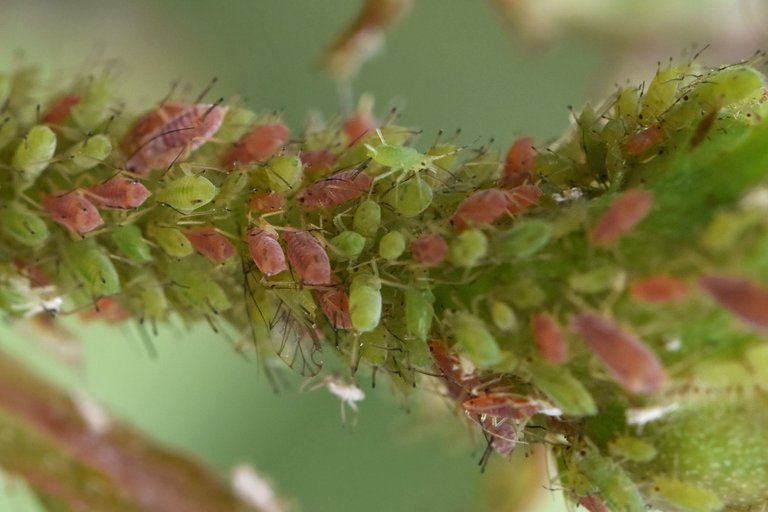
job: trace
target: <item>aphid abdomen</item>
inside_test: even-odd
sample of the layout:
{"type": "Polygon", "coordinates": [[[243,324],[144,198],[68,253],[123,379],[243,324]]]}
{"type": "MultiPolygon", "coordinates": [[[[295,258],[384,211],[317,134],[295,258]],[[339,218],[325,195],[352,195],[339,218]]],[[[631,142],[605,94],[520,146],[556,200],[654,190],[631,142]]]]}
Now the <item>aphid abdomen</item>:
{"type": "Polygon", "coordinates": [[[288,127],[281,122],[274,122],[258,126],[252,129],[249,133],[242,137],[226,155],[222,160],[222,165],[226,168],[230,168],[237,163],[242,164],[246,164],[265,160],[274,155],[282,148],[286,141],[289,133],[288,127]]]}
{"type": "Polygon", "coordinates": [[[662,274],[636,280],[631,283],[629,287],[629,294],[634,299],[649,302],[656,302],[661,303],[679,301],[688,294],[690,287],[687,282],[668,275],[662,274]]]}
{"type": "Polygon", "coordinates": [[[297,199],[302,208],[306,210],[329,209],[351,200],[359,198],[370,190],[373,184],[373,178],[359,169],[339,172],[312,184],[298,194],[297,199]]]}
{"type": "Polygon", "coordinates": [[[101,183],[91,186],[87,190],[90,194],[92,201],[98,206],[106,208],[127,209],[136,208],[142,205],[152,193],[139,181],[126,178],[117,177],[101,183]]]}
{"type": "Polygon", "coordinates": [[[631,189],[618,196],[606,211],[599,219],[590,233],[590,240],[595,244],[609,244],[618,240],[630,231],[647,216],[653,204],[653,197],[651,193],[640,189],[631,189]]]}
{"type": "Polygon", "coordinates": [[[752,282],[746,279],[730,276],[714,275],[700,278],[698,282],[705,292],[715,299],[722,307],[757,331],[768,332],[768,290],[757,286],[752,282]]]}
{"type": "Polygon", "coordinates": [[[423,235],[411,242],[410,249],[414,259],[425,266],[430,267],[436,266],[443,262],[447,256],[448,248],[447,244],[443,237],[437,234],[427,234],[423,235]]]}
{"type": "Polygon", "coordinates": [[[348,330],[353,328],[349,310],[349,298],[346,292],[339,286],[316,292],[316,296],[319,304],[325,315],[331,324],[335,329],[348,330]]]}
{"type": "Polygon", "coordinates": [[[235,254],[235,247],[227,238],[211,227],[199,227],[186,230],[183,233],[195,249],[204,256],[218,263],[225,261],[235,254]]]}
{"type": "Polygon", "coordinates": [[[103,224],[104,222],[95,206],[78,191],[68,192],[70,193],[53,192],[43,197],[41,203],[43,207],[51,216],[54,221],[64,226],[72,232],[79,235],[87,233],[94,230],[103,224]]]}
{"type": "Polygon", "coordinates": [[[461,230],[467,229],[471,224],[491,224],[501,217],[507,212],[508,204],[506,192],[493,188],[475,192],[461,203],[452,217],[450,222],[456,229],[461,230]]]}
{"type": "Polygon", "coordinates": [[[283,250],[277,239],[277,234],[268,230],[257,228],[250,228],[247,233],[247,242],[250,255],[257,267],[265,276],[270,277],[286,270],[287,267],[283,250]]]}
{"type": "Polygon", "coordinates": [[[292,231],[286,233],[287,253],[290,263],[303,283],[313,285],[331,285],[331,271],[329,258],[324,248],[311,234],[305,231],[292,231]]]}

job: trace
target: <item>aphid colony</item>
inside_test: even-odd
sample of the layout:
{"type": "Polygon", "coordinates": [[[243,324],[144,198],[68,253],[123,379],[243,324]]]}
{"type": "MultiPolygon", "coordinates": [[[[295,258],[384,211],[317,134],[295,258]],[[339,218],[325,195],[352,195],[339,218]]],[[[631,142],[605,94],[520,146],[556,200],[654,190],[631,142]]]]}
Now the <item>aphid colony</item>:
{"type": "MultiPolygon", "coordinates": [[[[0,76],[0,155],[5,171],[0,179],[1,307],[10,316],[34,315],[59,296],[65,301],[57,315],[78,314],[111,322],[136,321],[156,332],[172,315],[241,337],[269,360],[278,358],[307,375],[321,371],[323,351],[337,351],[353,373],[363,364],[387,376],[402,390],[430,380],[486,435],[488,450],[507,456],[519,442],[551,442],[561,468],[560,483],[589,510],[644,510],[644,501],[671,503],[681,510],[717,510],[685,507],[679,497],[694,488],[692,473],[659,467],[667,494],[646,492],[647,466],[635,452],[654,453],[653,438],[631,437],[623,413],[635,408],[688,403],[697,354],[742,353],[768,326],[768,294],[764,255],[768,222],[738,201],[761,182],[768,167],[734,159],[735,147],[765,147],[765,77],[746,63],[712,70],[690,63],[663,67],[645,88],[623,87],[600,108],[584,107],[567,133],[548,147],[520,137],[503,156],[488,147],[468,148],[440,138],[428,148],[414,146],[417,132],[375,118],[368,100],[349,118],[323,122],[314,118],[302,132],[291,132],[277,115],[259,115],[235,105],[170,99],[134,117],[119,106],[108,74],[82,80],[37,108],[30,70],[0,76]],[[595,420],[610,414],[610,429],[593,435],[595,420]],[[720,333],[713,343],[707,326],[720,333]]],[[[708,489],[719,503],[744,502],[742,494],[713,485],[708,489]]]]}

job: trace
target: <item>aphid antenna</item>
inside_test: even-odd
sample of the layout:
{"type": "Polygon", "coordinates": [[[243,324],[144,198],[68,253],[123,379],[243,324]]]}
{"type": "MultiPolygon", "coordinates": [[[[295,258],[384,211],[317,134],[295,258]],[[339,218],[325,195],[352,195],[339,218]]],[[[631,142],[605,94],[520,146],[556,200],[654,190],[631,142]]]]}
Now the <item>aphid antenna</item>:
{"type": "Polygon", "coordinates": [[[209,114],[217,108],[221,106],[224,102],[224,98],[220,97],[217,101],[210,105],[210,106],[203,115],[200,119],[203,123],[204,122],[209,114]]]}
{"type": "Polygon", "coordinates": [[[215,85],[218,81],[218,77],[214,76],[199,94],[195,99],[193,103],[197,104],[201,102],[203,99],[210,91],[215,85]]]}
{"type": "MultiPolygon", "coordinates": [[[[141,341],[151,360],[156,360],[158,357],[158,353],[155,345],[151,339],[144,323],[143,316],[137,320],[136,324],[136,328],[138,332],[141,341]]],[[[155,331],[155,335],[157,335],[156,330],[156,326],[153,321],[153,328],[155,331]]]]}

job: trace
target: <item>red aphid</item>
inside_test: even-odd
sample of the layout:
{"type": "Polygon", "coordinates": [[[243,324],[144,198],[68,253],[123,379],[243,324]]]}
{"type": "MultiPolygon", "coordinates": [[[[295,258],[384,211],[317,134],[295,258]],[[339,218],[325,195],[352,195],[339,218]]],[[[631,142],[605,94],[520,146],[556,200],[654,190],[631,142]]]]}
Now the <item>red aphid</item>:
{"type": "Polygon", "coordinates": [[[499,218],[507,213],[508,203],[507,194],[503,191],[492,187],[491,189],[481,190],[474,193],[465,199],[457,208],[450,221],[453,226],[458,230],[463,230],[474,224],[491,224],[499,218]]]}
{"type": "Polygon", "coordinates": [[[502,419],[492,416],[486,416],[482,417],[474,417],[473,419],[480,424],[483,429],[490,437],[490,444],[497,453],[504,457],[509,456],[514,450],[516,446],[517,434],[517,428],[514,422],[506,419],[502,419]]]}
{"type": "Polygon", "coordinates": [[[546,361],[556,364],[565,362],[568,356],[568,350],[566,337],[556,319],[550,314],[546,312],[533,314],[530,321],[534,339],[540,354],[546,361]]]}
{"type": "Polygon", "coordinates": [[[463,363],[457,353],[453,351],[443,342],[439,340],[433,339],[428,344],[431,356],[435,364],[442,374],[447,385],[450,395],[457,400],[463,400],[468,396],[475,394],[477,390],[482,387],[482,383],[478,376],[474,367],[468,362],[463,363]]]}
{"type": "Polygon", "coordinates": [[[348,170],[336,173],[312,184],[298,194],[297,198],[301,207],[306,210],[329,209],[351,200],[356,199],[369,192],[373,184],[373,178],[361,170],[348,170]]]}
{"type": "Polygon", "coordinates": [[[625,150],[628,156],[640,156],[662,140],[663,133],[659,125],[653,125],[631,136],[625,143],[625,150]]]}
{"type": "Polygon", "coordinates": [[[607,508],[603,502],[598,496],[594,495],[588,496],[579,497],[578,504],[583,507],[589,512],[609,512],[608,508],[607,508]]]}
{"type": "Polygon", "coordinates": [[[247,231],[246,237],[250,255],[256,266],[265,276],[270,277],[286,270],[287,266],[284,252],[278,241],[278,235],[273,229],[252,228],[247,231]]]}
{"type": "Polygon", "coordinates": [[[66,120],[69,116],[72,108],[81,102],[81,97],[78,95],[71,94],[62,96],[53,104],[50,107],[42,117],[40,122],[47,124],[59,124],[66,120]]]}
{"type": "Polygon", "coordinates": [[[627,390],[634,393],[652,393],[658,391],[666,380],[666,374],[657,356],[640,340],[627,332],[613,321],[595,313],[586,312],[574,315],[571,320],[571,327],[582,339],[589,348],[605,365],[614,379],[627,390]]]}
{"type": "Polygon", "coordinates": [[[500,186],[504,188],[513,188],[532,181],[532,172],[535,166],[536,158],[537,155],[533,145],[533,139],[529,137],[521,137],[514,142],[508,151],[503,171],[503,176],[500,182],[500,186]]]}
{"type": "Polygon", "coordinates": [[[257,192],[251,195],[249,199],[249,208],[251,212],[260,213],[269,213],[282,210],[285,206],[285,197],[279,193],[271,191],[272,192],[257,192]]]}
{"type": "Polygon", "coordinates": [[[323,150],[301,151],[300,156],[305,172],[312,173],[332,168],[337,158],[337,157],[334,153],[327,149],[321,149],[323,150]]]}
{"type": "Polygon", "coordinates": [[[287,253],[290,263],[303,283],[313,285],[330,285],[332,281],[330,263],[327,253],[318,240],[306,231],[289,231],[285,236],[287,243],[287,253]]]}
{"type": "Polygon", "coordinates": [[[109,297],[101,297],[93,307],[80,313],[80,318],[84,320],[99,320],[113,324],[122,322],[132,318],[134,314],[119,302],[109,297]]]}
{"type": "Polygon", "coordinates": [[[236,250],[234,245],[224,236],[217,231],[212,227],[196,227],[183,231],[184,236],[188,239],[192,246],[196,250],[204,256],[216,262],[222,262],[228,259],[234,255],[236,250]]]}
{"type": "Polygon", "coordinates": [[[525,420],[541,411],[542,407],[541,403],[536,400],[526,396],[512,393],[489,393],[470,398],[462,402],[462,406],[465,411],[474,414],[491,416],[503,419],[518,420],[525,420]]]}
{"type": "Polygon", "coordinates": [[[668,275],[661,274],[654,276],[648,277],[634,281],[629,286],[629,294],[633,299],[641,301],[659,303],[672,302],[680,300],[688,294],[690,287],[688,283],[668,275]]]}
{"type": "Polygon", "coordinates": [[[768,332],[768,290],[758,286],[749,280],[738,277],[719,275],[701,277],[697,283],[725,309],[757,331],[768,332]]]}
{"type": "Polygon", "coordinates": [[[45,195],[42,199],[41,203],[43,208],[52,218],[56,222],[61,224],[74,233],[81,235],[90,232],[102,225],[104,222],[94,204],[82,195],[81,191],[66,192],[55,192],[45,195]]]}
{"type": "Polygon", "coordinates": [[[315,295],[320,306],[324,313],[335,329],[348,330],[352,329],[352,324],[349,309],[349,299],[348,295],[340,285],[335,287],[323,290],[316,291],[315,295]]]}
{"type": "Polygon", "coordinates": [[[29,279],[30,288],[38,288],[48,286],[52,284],[50,280],[39,264],[33,263],[28,263],[18,258],[14,259],[14,263],[18,271],[29,279]]]}
{"type": "Polygon", "coordinates": [[[222,163],[225,168],[231,168],[235,163],[246,164],[265,160],[279,152],[286,142],[288,137],[289,131],[288,127],[280,121],[257,126],[251,130],[248,134],[244,135],[224,157],[222,163]]]}
{"type": "Polygon", "coordinates": [[[90,197],[92,202],[100,207],[106,208],[127,209],[136,208],[142,205],[152,193],[138,180],[120,177],[116,177],[89,187],[86,191],[90,197]]]}
{"type": "Polygon", "coordinates": [[[447,255],[447,244],[443,237],[437,234],[425,234],[412,241],[410,245],[410,249],[414,259],[426,267],[430,267],[438,265],[444,261],[447,255]]]}
{"type": "Polygon", "coordinates": [[[349,147],[359,142],[364,136],[376,130],[378,123],[368,108],[357,111],[354,115],[346,120],[343,126],[343,131],[347,138],[349,147]]]}
{"type": "Polygon", "coordinates": [[[598,220],[589,235],[591,242],[600,245],[615,242],[630,231],[647,216],[653,204],[653,196],[650,192],[638,189],[632,189],[626,191],[616,198],[607,210],[598,220]]]}
{"type": "Polygon", "coordinates": [[[523,184],[505,191],[507,199],[507,212],[510,214],[517,214],[537,204],[541,195],[541,190],[535,185],[523,184]]]}
{"type": "Polygon", "coordinates": [[[121,149],[127,159],[126,169],[143,175],[150,171],[169,167],[175,161],[183,161],[196,149],[212,138],[221,125],[228,108],[207,104],[189,104],[181,102],[167,102],[145,115],[137,121],[122,142],[121,149]]]}

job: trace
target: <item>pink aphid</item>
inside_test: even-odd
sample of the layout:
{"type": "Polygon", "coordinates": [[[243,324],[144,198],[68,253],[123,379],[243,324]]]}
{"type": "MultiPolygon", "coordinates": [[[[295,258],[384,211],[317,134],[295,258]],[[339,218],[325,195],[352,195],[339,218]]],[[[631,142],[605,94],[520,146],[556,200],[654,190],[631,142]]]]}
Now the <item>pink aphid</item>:
{"type": "Polygon", "coordinates": [[[216,262],[222,262],[228,259],[234,255],[236,251],[235,246],[224,236],[217,231],[212,227],[194,227],[183,231],[184,236],[188,239],[192,246],[196,250],[204,256],[216,262]]]}
{"type": "Polygon", "coordinates": [[[583,507],[589,512],[609,512],[608,508],[607,508],[603,502],[598,496],[594,495],[588,496],[579,497],[578,504],[583,507]]]}
{"type": "Polygon", "coordinates": [[[38,288],[48,286],[52,284],[50,279],[38,263],[28,263],[21,259],[17,258],[14,261],[15,266],[20,273],[28,278],[30,287],[33,288],[38,288]]]}
{"type": "Polygon", "coordinates": [[[538,186],[527,184],[523,184],[505,191],[507,199],[507,212],[513,215],[521,212],[537,204],[541,195],[541,191],[538,186]]]}
{"type": "Polygon", "coordinates": [[[540,355],[547,361],[556,364],[565,362],[568,356],[568,352],[567,341],[561,327],[555,318],[550,314],[546,312],[543,312],[532,315],[531,320],[531,327],[533,332],[533,336],[540,355]]]}
{"type": "Polygon", "coordinates": [[[142,205],[152,193],[138,180],[120,177],[116,177],[89,187],[85,190],[93,203],[100,207],[105,208],[127,209],[136,208],[142,205]]]}
{"type": "Polygon", "coordinates": [[[429,341],[428,345],[433,362],[443,375],[448,391],[452,398],[459,400],[463,400],[468,396],[472,395],[483,386],[474,367],[469,362],[462,362],[461,358],[443,342],[439,340],[434,339],[429,341]]]}
{"type": "Polygon", "coordinates": [[[354,115],[346,120],[343,126],[343,131],[347,138],[348,146],[353,146],[369,133],[373,132],[378,126],[378,122],[373,116],[369,109],[362,109],[357,111],[354,115]]]}
{"type": "Polygon", "coordinates": [[[768,332],[768,292],[765,288],[759,287],[749,280],[738,277],[719,275],[701,277],[697,283],[725,309],[757,331],[768,332]]]}
{"type": "Polygon", "coordinates": [[[102,225],[104,222],[94,204],[82,195],[81,191],[73,191],[68,193],[62,192],[55,192],[45,195],[42,199],[41,203],[43,208],[52,218],[56,222],[61,224],[74,233],[81,235],[90,232],[102,225]]]}
{"type": "Polygon", "coordinates": [[[66,120],[69,116],[72,108],[81,101],[81,97],[78,95],[71,94],[62,96],[54,103],[53,103],[42,117],[40,122],[47,124],[59,124],[66,120]]]}
{"type": "Polygon", "coordinates": [[[265,276],[270,277],[286,270],[287,266],[284,252],[278,241],[278,234],[272,229],[252,228],[247,231],[246,236],[249,253],[256,266],[265,276]]]}
{"type": "Polygon", "coordinates": [[[279,152],[286,142],[288,137],[289,131],[288,127],[282,122],[277,121],[257,126],[252,129],[249,133],[242,137],[224,157],[222,163],[225,168],[230,168],[237,163],[246,164],[265,160],[279,152]]]}
{"type": "Polygon", "coordinates": [[[333,166],[336,161],[337,157],[334,153],[327,149],[318,150],[302,151],[300,156],[304,169],[305,173],[314,173],[329,169],[333,166]]]}
{"type": "Polygon", "coordinates": [[[512,393],[489,393],[470,398],[462,402],[462,407],[469,413],[496,417],[502,419],[519,420],[526,420],[535,414],[539,413],[542,409],[542,404],[538,401],[529,397],[512,393]]]}
{"type": "Polygon", "coordinates": [[[272,191],[268,192],[257,192],[251,195],[249,199],[249,211],[257,213],[270,213],[283,210],[285,206],[285,198],[282,194],[272,191]]]}
{"type": "Polygon", "coordinates": [[[133,317],[133,313],[122,304],[114,299],[107,297],[101,297],[92,308],[84,311],[80,314],[80,318],[84,320],[100,320],[111,324],[120,323],[133,317]]]}
{"type": "Polygon", "coordinates": [[[652,393],[658,391],[666,380],[666,374],[657,356],[640,340],[627,332],[613,321],[595,313],[586,312],[574,315],[571,320],[571,327],[583,340],[590,349],[605,365],[614,379],[627,390],[634,393],[652,393]]]}
{"type": "Polygon", "coordinates": [[[663,135],[660,125],[653,125],[631,136],[625,143],[625,150],[628,156],[637,156],[641,155],[660,142],[663,135]]]}
{"type": "Polygon", "coordinates": [[[135,123],[129,133],[122,141],[121,148],[127,159],[126,168],[139,174],[145,174],[153,170],[168,168],[174,161],[183,161],[196,149],[212,138],[221,125],[228,108],[207,104],[189,104],[181,102],[167,102],[146,114],[135,123]]]}
{"type": "Polygon", "coordinates": [[[592,243],[600,245],[613,243],[629,232],[648,215],[653,204],[653,196],[650,192],[638,189],[632,189],[626,191],[616,198],[607,210],[598,220],[589,235],[592,243]]]}
{"type": "Polygon", "coordinates": [[[464,200],[457,208],[450,221],[453,226],[458,230],[462,230],[467,229],[470,225],[481,224],[491,224],[499,218],[507,213],[508,203],[507,194],[503,191],[492,187],[491,189],[481,190],[474,193],[464,200]]]}
{"type": "Polygon", "coordinates": [[[514,450],[516,446],[517,434],[517,428],[514,422],[506,419],[502,419],[492,416],[479,417],[472,418],[479,423],[483,429],[490,437],[490,444],[497,453],[504,457],[509,456],[514,450]]]}
{"type": "Polygon", "coordinates": [[[330,285],[332,281],[330,263],[327,253],[318,240],[306,231],[288,231],[285,236],[287,243],[287,252],[290,263],[303,283],[311,285],[330,285]]]}
{"type": "Polygon", "coordinates": [[[336,173],[312,184],[298,194],[298,201],[301,207],[306,210],[330,209],[343,203],[360,197],[369,192],[373,184],[373,178],[361,170],[348,170],[336,173]]]}
{"type": "Polygon", "coordinates": [[[521,137],[514,142],[508,151],[503,171],[503,176],[500,182],[500,186],[504,188],[514,188],[532,180],[532,172],[535,166],[536,158],[537,155],[533,145],[533,139],[529,137],[521,137]]]}
{"type": "Polygon", "coordinates": [[[316,291],[315,295],[319,304],[325,315],[335,329],[348,330],[352,329],[352,324],[349,309],[349,298],[347,294],[341,286],[333,286],[335,287],[316,291]]]}
{"type": "Polygon", "coordinates": [[[633,281],[629,286],[629,294],[633,299],[647,302],[662,303],[678,301],[685,297],[691,288],[687,282],[665,274],[660,274],[633,281]]]}
{"type": "Polygon", "coordinates": [[[446,258],[448,249],[447,244],[443,237],[437,234],[425,234],[412,241],[410,245],[410,249],[414,259],[419,263],[427,267],[431,267],[436,266],[443,262],[446,258]]]}

